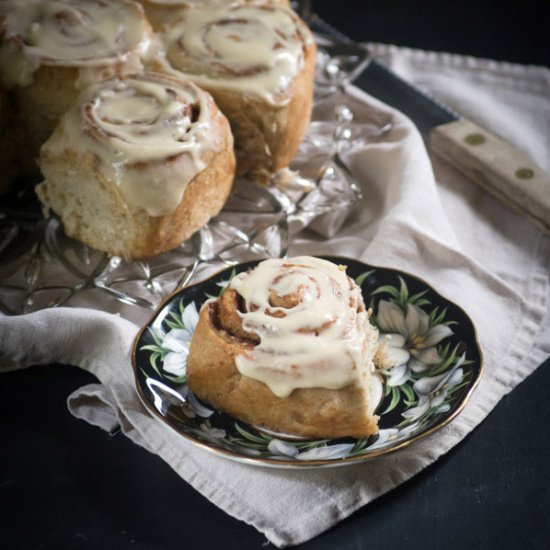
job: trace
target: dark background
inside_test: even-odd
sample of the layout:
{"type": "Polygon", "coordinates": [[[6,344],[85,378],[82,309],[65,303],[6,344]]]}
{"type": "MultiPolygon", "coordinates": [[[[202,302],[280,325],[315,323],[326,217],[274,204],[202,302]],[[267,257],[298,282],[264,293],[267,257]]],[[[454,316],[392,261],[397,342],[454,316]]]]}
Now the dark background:
{"type": "Polygon", "coordinates": [[[455,53],[512,62],[550,66],[550,1],[525,1],[439,0],[313,0],[315,12],[354,39],[360,41],[388,43],[422,49],[455,53]]]}
{"type": "MultiPolygon", "coordinates": [[[[7,549],[214,549],[263,549],[267,540],[253,528],[226,515],[192,489],[165,464],[119,434],[112,436],[70,416],[64,402],[71,391],[96,379],[91,375],[71,366],[50,365],[0,376],[0,546],[7,549]]],[[[549,360],[502,402],[472,434],[424,472],[366,507],[321,536],[303,545],[301,549],[456,549],[550,548],[550,475],[548,465],[550,454],[550,410],[547,390],[550,386],[550,364],[549,360]]],[[[426,1],[341,0],[315,2],[317,13],[355,40],[381,42],[523,63],[550,65],[548,16],[538,4],[526,2],[499,3],[426,1]]]]}

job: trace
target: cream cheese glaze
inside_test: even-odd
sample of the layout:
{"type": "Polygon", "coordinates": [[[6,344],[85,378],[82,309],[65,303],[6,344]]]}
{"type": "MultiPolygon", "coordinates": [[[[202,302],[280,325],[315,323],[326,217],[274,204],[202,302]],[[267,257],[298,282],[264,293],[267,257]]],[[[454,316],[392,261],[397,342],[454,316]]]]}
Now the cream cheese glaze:
{"type": "Polygon", "coordinates": [[[359,287],[346,275],[345,270],[326,260],[304,256],[290,259],[272,259],[262,262],[252,271],[238,275],[229,284],[244,300],[247,310],[241,314],[244,329],[259,336],[260,344],[236,357],[236,366],[242,375],[264,382],[278,397],[287,397],[294,389],[318,387],[330,389],[339,389],[353,383],[359,383],[375,369],[372,359],[377,341],[377,330],[370,324],[359,287]],[[291,298],[291,307],[274,306],[273,301],[291,298]]]}
{"type": "MultiPolygon", "coordinates": [[[[173,6],[191,6],[195,5],[218,4],[230,3],[237,4],[243,4],[255,2],[259,0],[145,0],[149,3],[158,5],[173,6]]],[[[267,0],[267,2],[282,5],[286,5],[289,3],[284,0],[267,0]]]]}
{"type": "Polygon", "coordinates": [[[190,82],[174,79],[164,75],[150,73],[129,78],[114,78],[87,89],[62,119],[57,129],[43,147],[43,152],[56,155],[71,150],[86,151],[99,158],[98,168],[104,179],[121,199],[126,208],[133,210],[141,209],[155,217],[173,212],[180,202],[187,185],[205,166],[202,157],[205,151],[221,149],[212,131],[211,100],[209,95],[190,82]],[[156,162],[160,164],[176,157],[185,162],[178,164],[177,173],[168,165],[164,171],[160,165],[155,181],[141,174],[140,163],[156,162]]]}
{"type": "Polygon", "coordinates": [[[141,68],[140,57],[146,56],[151,41],[150,28],[140,5],[126,0],[5,0],[0,3],[0,14],[4,19],[3,39],[0,48],[0,71],[4,85],[9,88],[15,85],[24,86],[32,83],[34,72],[42,65],[90,68],[122,62],[133,62],[135,71],[141,68]]]}
{"type": "Polygon", "coordinates": [[[175,68],[185,73],[197,83],[207,87],[227,89],[260,97],[272,104],[285,104],[289,101],[288,92],[293,80],[303,65],[304,46],[314,40],[307,28],[291,10],[271,5],[250,5],[230,4],[225,6],[208,5],[181,10],[180,17],[164,29],[164,37],[167,48],[167,58],[175,68]]]}
{"type": "MultiPolygon", "coordinates": [[[[171,6],[179,6],[200,5],[212,3],[221,3],[225,0],[148,0],[146,1],[152,4],[171,6]]],[[[233,0],[239,2],[245,0],[233,0]]]]}

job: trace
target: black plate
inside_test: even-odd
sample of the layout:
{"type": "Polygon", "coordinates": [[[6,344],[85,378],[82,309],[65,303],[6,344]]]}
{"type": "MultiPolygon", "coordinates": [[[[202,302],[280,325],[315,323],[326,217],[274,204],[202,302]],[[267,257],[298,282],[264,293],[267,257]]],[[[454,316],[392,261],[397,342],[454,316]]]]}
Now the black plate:
{"type": "Polygon", "coordinates": [[[137,391],[146,407],[165,424],[187,439],[217,454],[243,462],[266,466],[297,468],[345,465],[393,452],[421,439],[450,422],[463,408],[479,381],[482,373],[482,358],[473,323],[462,309],[444,298],[418,278],[398,270],[370,266],[348,258],[324,257],[330,261],[347,266],[347,272],[361,288],[366,305],[373,309],[372,320],[382,335],[393,334],[389,341],[389,353],[400,360],[396,366],[378,372],[381,383],[380,401],[376,412],[379,416],[380,433],[367,439],[310,440],[266,432],[237,420],[198,401],[186,386],[185,368],[188,346],[202,305],[209,297],[217,297],[234,274],[255,266],[259,262],[248,262],[224,270],[204,281],[188,287],[172,295],[161,304],[148,324],[140,331],[134,343],[133,360],[137,391]]]}

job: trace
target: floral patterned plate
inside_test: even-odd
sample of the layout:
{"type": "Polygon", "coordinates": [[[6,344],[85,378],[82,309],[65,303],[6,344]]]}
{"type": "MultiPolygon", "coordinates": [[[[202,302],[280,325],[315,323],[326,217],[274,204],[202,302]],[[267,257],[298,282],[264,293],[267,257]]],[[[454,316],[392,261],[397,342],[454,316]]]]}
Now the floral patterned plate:
{"type": "Polygon", "coordinates": [[[425,283],[410,275],[396,270],[374,267],[347,258],[325,257],[330,261],[347,266],[347,272],[361,287],[366,305],[373,309],[372,321],[380,329],[381,338],[390,335],[388,348],[394,367],[378,371],[382,382],[381,399],[376,411],[380,418],[378,434],[367,439],[350,438],[313,440],[272,433],[244,423],[213,409],[196,398],[186,385],[186,364],[190,341],[198,319],[198,310],[208,298],[218,296],[234,274],[254,266],[257,262],[244,263],[227,269],[200,283],[188,287],[174,294],[159,306],[151,321],[140,331],[134,343],[133,362],[138,393],[147,408],[165,424],[187,439],[204,448],[226,457],[256,465],[296,468],[347,465],[396,451],[432,433],[454,419],[463,408],[481,378],[482,359],[473,324],[464,311],[438,294],[425,283]]]}

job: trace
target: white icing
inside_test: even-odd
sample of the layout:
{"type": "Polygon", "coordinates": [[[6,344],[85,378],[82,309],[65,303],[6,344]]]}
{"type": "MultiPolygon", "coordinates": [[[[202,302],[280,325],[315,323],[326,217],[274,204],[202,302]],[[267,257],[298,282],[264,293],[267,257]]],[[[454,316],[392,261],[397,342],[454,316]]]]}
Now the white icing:
{"type": "Polygon", "coordinates": [[[148,3],[159,5],[174,6],[187,6],[194,5],[198,4],[198,5],[210,3],[222,2],[224,0],[147,0],[148,3]]]}
{"type": "Polygon", "coordinates": [[[154,216],[164,215],[173,211],[180,202],[187,185],[205,166],[202,157],[205,150],[219,148],[210,116],[211,108],[210,97],[191,83],[178,81],[162,75],[149,74],[123,79],[114,79],[95,85],[82,94],[71,110],[63,118],[57,130],[43,147],[44,152],[58,155],[67,150],[91,152],[102,160],[98,168],[105,180],[111,184],[126,206],[132,210],[142,209],[154,216]],[[161,162],[182,155],[176,168],[163,167],[161,162]],[[154,172],[139,170],[139,163],[158,163],[154,172]]]}
{"type": "Polygon", "coordinates": [[[245,300],[246,312],[241,314],[244,330],[259,335],[260,343],[251,350],[237,356],[236,365],[241,374],[266,383],[276,396],[286,397],[296,388],[320,387],[330,389],[338,389],[359,381],[372,370],[373,342],[377,341],[376,330],[370,323],[363,303],[360,289],[348,278],[344,270],[325,260],[304,256],[290,259],[270,259],[259,264],[253,271],[241,274],[233,279],[230,285],[245,300]],[[275,307],[269,302],[272,295],[281,297],[292,295],[300,296],[298,302],[290,308],[275,307]],[[285,314],[279,318],[272,314],[285,314]]]}
{"type": "Polygon", "coordinates": [[[288,91],[294,78],[300,70],[304,62],[303,53],[305,44],[312,41],[311,35],[303,23],[289,10],[272,6],[260,6],[231,4],[226,6],[211,5],[192,8],[182,11],[179,19],[168,25],[165,31],[168,59],[173,66],[186,74],[201,86],[228,89],[260,97],[273,104],[284,104],[289,101],[288,91]]]}
{"type": "Polygon", "coordinates": [[[5,38],[0,48],[0,67],[6,86],[27,85],[32,81],[33,72],[42,64],[69,67],[97,67],[127,61],[129,57],[143,55],[149,46],[149,27],[140,6],[126,0],[6,0],[0,3],[0,15],[5,17],[5,38]]]}
{"type": "MultiPolygon", "coordinates": [[[[222,4],[226,3],[241,4],[251,3],[259,0],[147,0],[147,2],[152,4],[164,6],[193,6],[198,5],[200,6],[210,4],[222,4]]],[[[268,3],[272,3],[282,5],[289,5],[285,0],[267,0],[268,3]]]]}

